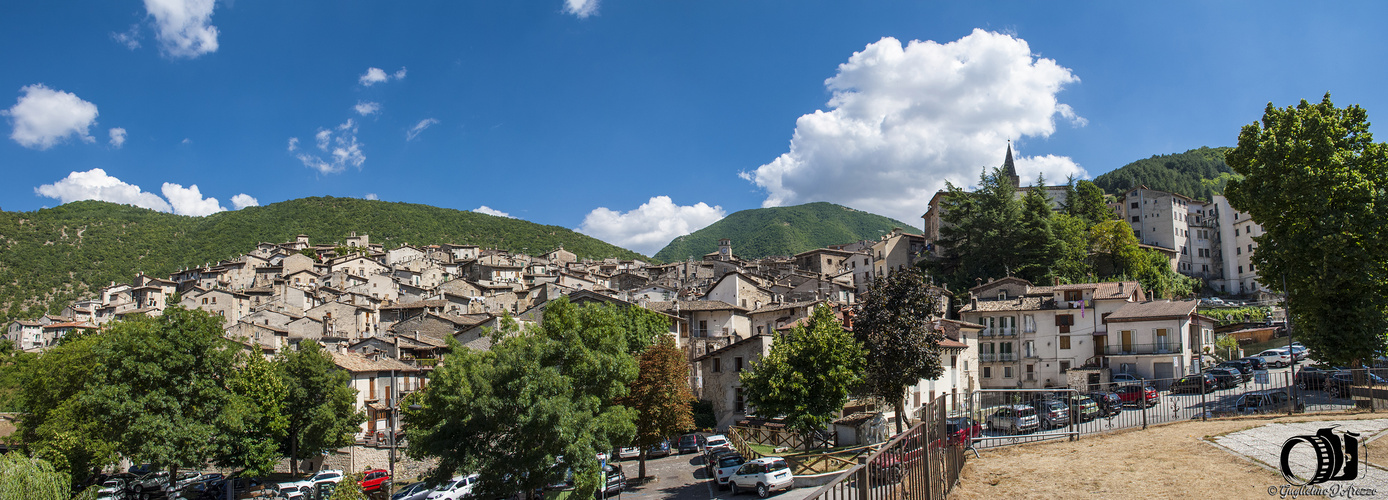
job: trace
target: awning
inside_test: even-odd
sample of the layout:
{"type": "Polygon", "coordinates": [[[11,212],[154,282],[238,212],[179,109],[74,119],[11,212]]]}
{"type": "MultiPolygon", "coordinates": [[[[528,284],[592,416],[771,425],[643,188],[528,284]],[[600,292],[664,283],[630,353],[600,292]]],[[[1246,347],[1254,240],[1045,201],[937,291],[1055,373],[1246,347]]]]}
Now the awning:
{"type": "Polygon", "coordinates": [[[376,411],[389,411],[389,409],[386,405],[379,403],[369,403],[367,407],[376,411]]]}
{"type": "Polygon", "coordinates": [[[1104,330],[1095,330],[1092,335],[1095,336],[1106,336],[1108,331],[1104,330]]]}

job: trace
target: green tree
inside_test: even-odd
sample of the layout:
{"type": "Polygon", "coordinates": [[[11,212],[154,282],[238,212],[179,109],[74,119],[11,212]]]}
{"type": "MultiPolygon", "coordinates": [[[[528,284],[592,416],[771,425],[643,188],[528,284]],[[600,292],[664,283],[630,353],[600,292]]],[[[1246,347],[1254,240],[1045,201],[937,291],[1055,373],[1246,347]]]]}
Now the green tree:
{"type": "Polygon", "coordinates": [[[356,392],[348,383],[351,377],[346,371],[337,369],[331,354],[324,350],[316,341],[304,340],[297,349],[284,351],[278,360],[285,392],[283,407],[287,425],[280,451],[290,458],[292,474],[298,475],[298,463],[302,460],[317,457],[327,450],[350,445],[354,434],[366,416],[354,410],[356,392]]]}
{"type": "Polygon", "coordinates": [[[360,482],[363,478],[362,473],[352,472],[346,474],[334,489],[330,500],[367,500],[367,495],[360,489],[360,482]]]}
{"type": "Polygon", "coordinates": [[[1011,243],[1017,254],[1017,264],[1015,269],[1011,269],[1014,275],[1033,282],[1044,282],[1055,276],[1054,267],[1060,256],[1061,246],[1055,235],[1052,222],[1053,214],[1051,207],[1051,200],[1044,191],[1044,179],[1038,178],[1037,184],[1024,195],[1022,202],[1022,210],[1016,234],[1016,239],[1011,243]]]}
{"type": "Polygon", "coordinates": [[[1087,281],[1093,271],[1090,263],[1089,254],[1090,250],[1089,227],[1084,219],[1066,214],[1054,214],[1051,226],[1058,246],[1056,259],[1051,269],[1054,276],[1067,283],[1077,283],[1087,281]]]}
{"type": "Polygon", "coordinates": [[[56,470],[53,465],[43,459],[31,458],[19,452],[10,452],[0,456],[0,499],[53,500],[66,500],[71,497],[70,488],[72,481],[69,474],[56,470]]]}
{"type": "Polygon", "coordinates": [[[1336,108],[1328,93],[1316,105],[1303,100],[1294,107],[1278,108],[1268,103],[1261,122],[1243,126],[1237,148],[1227,154],[1228,164],[1245,178],[1229,180],[1226,190],[1232,208],[1246,213],[1263,228],[1264,233],[1253,238],[1257,245],[1253,258],[1261,283],[1280,290],[1285,279],[1288,309],[1297,337],[1325,363],[1349,364],[1373,358],[1385,351],[1384,331],[1388,331],[1388,245],[1383,244],[1388,227],[1388,145],[1373,142],[1366,111],[1357,105],[1336,108]]]}
{"type": "Polygon", "coordinates": [[[411,458],[435,457],[439,461],[430,478],[442,481],[457,471],[474,471],[480,475],[477,494],[486,498],[539,488],[571,466],[577,479],[575,497],[591,496],[598,480],[597,454],[631,443],[636,433],[636,411],[616,403],[627,394],[638,372],[634,358],[626,352],[627,333],[620,313],[613,306],[590,304],[578,307],[561,298],[547,305],[541,325],[522,330],[511,320],[504,321],[489,352],[456,348],[434,372],[420,399],[421,409],[404,411],[411,458]],[[562,454],[564,465],[555,463],[562,454]]]}
{"type": "Polygon", "coordinates": [[[1090,226],[1104,221],[1116,219],[1116,213],[1105,203],[1103,190],[1092,182],[1086,180],[1078,183],[1075,190],[1075,199],[1070,202],[1068,209],[1070,215],[1084,219],[1090,226]]]}
{"type": "Polygon", "coordinates": [[[945,249],[943,258],[935,270],[957,289],[969,288],[976,277],[1008,276],[1016,272],[1022,262],[1017,237],[1022,224],[1023,204],[1015,197],[1016,187],[999,169],[994,169],[991,174],[986,171],[980,174],[978,190],[968,192],[947,182],[946,186],[947,194],[941,204],[942,209],[941,246],[945,249]]]}
{"type": "Polygon", "coordinates": [[[240,469],[253,476],[265,476],[272,473],[275,466],[284,455],[280,450],[286,437],[289,419],[285,413],[287,388],[277,366],[258,352],[241,351],[236,362],[237,369],[227,385],[234,397],[234,404],[228,407],[228,428],[220,437],[221,449],[216,460],[222,466],[240,469]]]}
{"type": "Polygon", "coordinates": [[[863,375],[865,392],[891,404],[897,413],[897,433],[903,432],[904,402],[907,387],[918,383],[920,379],[935,379],[944,372],[940,362],[941,349],[939,345],[944,336],[934,328],[933,322],[939,311],[939,304],[921,274],[914,268],[892,273],[874,280],[859,304],[854,323],[854,336],[867,349],[866,362],[863,375]]]}
{"type": "Polygon", "coordinates": [[[774,341],[768,354],[740,374],[746,400],[761,414],[783,416],[787,427],[804,435],[825,429],[842,410],[851,391],[860,383],[866,353],[859,342],[843,329],[830,307],[821,304],[815,309],[806,325],[794,327],[788,334],[779,337],[774,341]]]}
{"type": "Polygon", "coordinates": [[[113,437],[82,398],[93,374],[103,362],[96,352],[100,337],[88,336],[83,339],[62,343],[47,350],[42,355],[19,367],[17,379],[21,382],[16,397],[23,412],[18,422],[18,437],[29,453],[50,463],[59,471],[77,478],[85,477],[87,473],[117,462],[117,446],[113,437]]]}
{"type": "Polygon", "coordinates": [[[689,373],[688,362],[682,351],[676,346],[673,338],[666,335],[642,352],[638,359],[639,369],[636,379],[632,382],[629,396],[623,399],[623,404],[637,411],[636,430],[636,443],[640,450],[638,477],[645,477],[645,461],[650,447],[669,437],[691,429],[694,423],[690,404],[693,398],[689,385],[689,373]]]}
{"type": "Polygon", "coordinates": [[[236,401],[226,383],[236,377],[235,354],[240,347],[223,337],[222,318],[203,311],[171,307],[155,318],[139,318],[114,323],[96,338],[95,353],[100,360],[80,398],[122,453],[136,462],[150,463],[157,468],[168,467],[170,477],[177,477],[178,467],[205,464],[217,456],[217,440],[236,423],[230,418],[236,401]]]}
{"type": "Polygon", "coordinates": [[[1090,229],[1090,238],[1095,272],[1101,276],[1117,276],[1137,270],[1144,257],[1131,227],[1123,221],[1111,220],[1093,225],[1090,229]]]}

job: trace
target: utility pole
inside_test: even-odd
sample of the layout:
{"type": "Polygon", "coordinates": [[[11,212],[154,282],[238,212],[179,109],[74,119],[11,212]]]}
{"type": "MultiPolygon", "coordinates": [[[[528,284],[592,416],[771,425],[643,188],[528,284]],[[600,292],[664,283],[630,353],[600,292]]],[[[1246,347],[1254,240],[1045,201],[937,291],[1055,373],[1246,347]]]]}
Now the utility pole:
{"type": "Polygon", "coordinates": [[[1286,324],[1288,335],[1288,353],[1291,359],[1287,378],[1287,388],[1289,401],[1288,408],[1288,414],[1292,415],[1296,406],[1295,381],[1294,377],[1295,373],[1296,361],[1295,353],[1292,349],[1293,339],[1293,335],[1292,322],[1289,305],[1290,291],[1287,287],[1286,282],[1286,276],[1284,271],[1282,278],[1283,290],[1283,304],[1286,317],[1286,324]]]}

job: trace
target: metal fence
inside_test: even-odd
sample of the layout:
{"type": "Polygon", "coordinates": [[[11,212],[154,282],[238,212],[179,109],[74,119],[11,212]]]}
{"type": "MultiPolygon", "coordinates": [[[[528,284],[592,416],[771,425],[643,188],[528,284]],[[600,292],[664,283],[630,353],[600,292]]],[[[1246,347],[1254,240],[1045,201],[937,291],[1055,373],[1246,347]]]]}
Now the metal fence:
{"type": "Polygon", "coordinates": [[[920,413],[921,421],[910,429],[896,436],[870,455],[858,457],[858,463],[806,497],[810,499],[843,500],[890,500],[943,499],[956,482],[965,462],[965,449],[969,442],[955,438],[947,429],[948,413],[948,396],[940,396],[925,406],[920,413]]]}

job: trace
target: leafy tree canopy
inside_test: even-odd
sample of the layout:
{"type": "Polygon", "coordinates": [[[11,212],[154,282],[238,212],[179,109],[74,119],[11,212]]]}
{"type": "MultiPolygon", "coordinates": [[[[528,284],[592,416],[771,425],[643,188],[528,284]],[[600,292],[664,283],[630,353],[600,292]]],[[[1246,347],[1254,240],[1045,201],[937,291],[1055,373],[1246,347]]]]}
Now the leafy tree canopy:
{"type": "Polygon", "coordinates": [[[866,353],[859,342],[843,329],[842,325],[828,306],[821,305],[815,309],[806,325],[794,327],[788,334],[779,337],[774,341],[769,354],[740,374],[746,400],[762,415],[783,416],[786,426],[800,433],[809,433],[824,429],[839,415],[851,391],[860,384],[866,353]]]}
{"type": "Polygon", "coordinates": [[[574,495],[581,497],[593,494],[598,474],[597,454],[631,442],[635,436],[637,412],[616,402],[627,394],[639,371],[634,359],[626,350],[628,336],[620,313],[614,306],[590,304],[578,307],[561,298],[547,305],[541,325],[523,330],[507,318],[490,351],[476,351],[457,347],[431,375],[431,383],[421,393],[419,410],[405,410],[410,457],[436,457],[440,462],[431,477],[440,481],[459,471],[477,472],[481,476],[476,494],[489,498],[542,487],[571,466],[578,481],[574,495]]]}
{"type": "Polygon", "coordinates": [[[324,450],[337,448],[351,444],[353,435],[365,419],[365,415],[355,411],[356,391],[348,385],[350,375],[345,371],[337,369],[332,356],[315,341],[307,340],[300,343],[298,349],[283,351],[277,359],[283,385],[284,431],[279,450],[283,455],[291,457],[291,470],[296,475],[299,461],[318,456],[324,450]]]}
{"type": "Polygon", "coordinates": [[[1302,100],[1298,105],[1280,109],[1269,103],[1260,122],[1243,126],[1236,149],[1228,154],[1229,165],[1244,178],[1229,181],[1228,194],[1231,207],[1246,213],[1263,228],[1264,234],[1254,237],[1258,249],[1252,256],[1261,282],[1279,290],[1286,281],[1287,305],[1295,335],[1323,361],[1337,365],[1369,360],[1385,352],[1384,332],[1388,330],[1388,247],[1383,244],[1388,231],[1388,145],[1373,142],[1366,111],[1355,104],[1342,109],[1333,105],[1328,92],[1318,104],[1302,100]]]}
{"type": "Polygon", "coordinates": [[[687,358],[669,335],[665,335],[642,352],[639,357],[639,373],[632,383],[630,393],[622,402],[637,412],[635,444],[641,448],[638,477],[645,477],[645,460],[649,448],[667,438],[691,430],[694,424],[691,408],[692,394],[689,388],[689,371],[687,358]]]}
{"type": "Polygon", "coordinates": [[[917,383],[922,379],[934,379],[944,373],[940,361],[942,334],[934,328],[933,321],[937,316],[940,306],[921,273],[914,268],[888,274],[873,281],[864,297],[859,301],[854,323],[854,336],[866,349],[866,362],[863,374],[865,393],[892,404],[897,414],[897,433],[901,432],[906,388],[917,383]]]}

